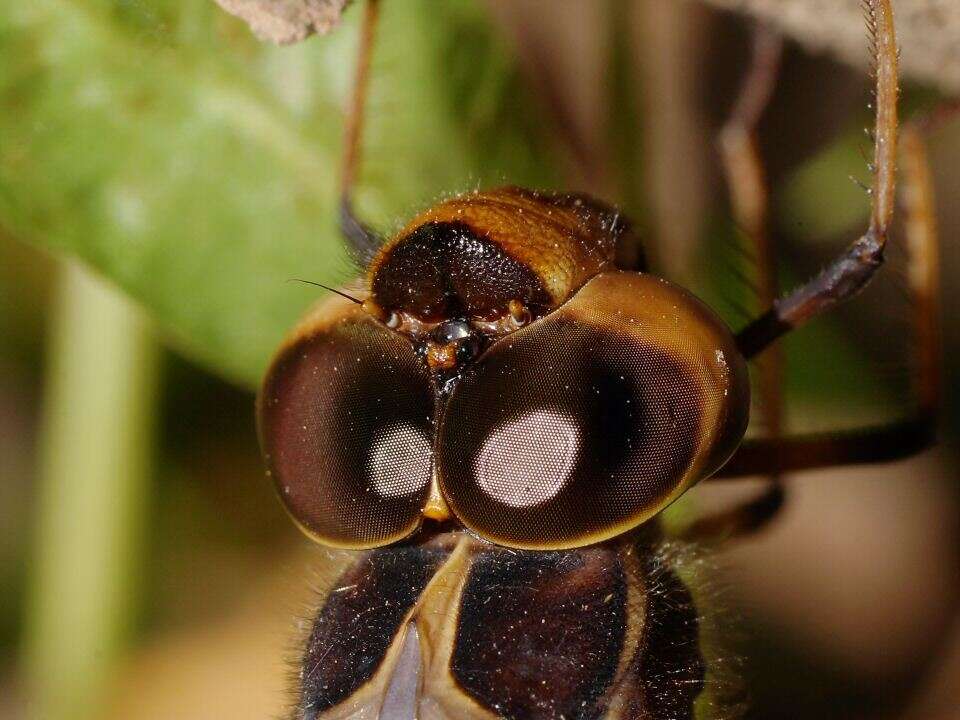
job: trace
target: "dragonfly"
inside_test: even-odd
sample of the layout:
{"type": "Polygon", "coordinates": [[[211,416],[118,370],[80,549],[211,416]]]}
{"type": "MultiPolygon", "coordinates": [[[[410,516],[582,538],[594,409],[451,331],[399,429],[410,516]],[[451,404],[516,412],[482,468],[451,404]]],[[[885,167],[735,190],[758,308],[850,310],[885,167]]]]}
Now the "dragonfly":
{"type": "Polygon", "coordinates": [[[275,356],[257,399],[258,426],[266,468],[290,517],[308,537],[331,549],[332,573],[304,639],[292,716],[298,720],[650,719],[734,716],[743,699],[735,683],[705,699],[718,674],[701,640],[703,619],[685,566],[687,545],[747,537],[772,521],[785,503],[783,474],[805,468],[891,460],[917,452],[933,443],[939,387],[936,286],[937,245],[922,123],[898,123],[898,53],[890,0],[866,0],[865,11],[875,55],[875,118],[869,227],[819,274],[785,295],[778,292],[767,229],[766,191],[755,129],[776,81],[781,40],[761,27],[756,32],[752,64],[720,139],[734,214],[761,258],[760,294],[767,310],[735,332],[691,292],[653,273],[641,257],[629,264],[619,259],[618,249],[639,244],[630,223],[615,206],[584,194],[540,191],[508,186],[454,196],[421,213],[387,239],[357,217],[352,201],[380,0],[366,0],[341,173],[340,226],[347,245],[365,269],[361,293],[335,289],[294,328],[275,356]],[[898,157],[902,166],[918,371],[916,407],[900,422],[825,435],[783,435],[777,339],[859,293],[882,265],[895,205],[898,157]],[[693,485],[759,475],[768,478],[764,490],[746,502],[695,519],[676,534],[665,531],[660,513],[693,485]],[[751,407],[751,372],[769,434],[744,440],[751,407]]]}

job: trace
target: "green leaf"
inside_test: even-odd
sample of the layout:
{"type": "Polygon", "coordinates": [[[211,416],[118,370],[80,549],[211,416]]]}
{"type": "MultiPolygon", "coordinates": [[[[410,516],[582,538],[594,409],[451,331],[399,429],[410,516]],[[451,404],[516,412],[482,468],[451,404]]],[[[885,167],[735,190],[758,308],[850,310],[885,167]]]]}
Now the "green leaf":
{"type": "MultiPolygon", "coordinates": [[[[255,386],[275,346],[318,293],[287,279],[299,276],[327,284],[345,282],[359,273],[347,259],[335,226],[335,194],[343,111],[353,73],[358,11],[349,12],[346,25],[328,36],[283,49],[259,44],[241,23],[205,1],[165,0],[144,4],[128,0],[34,0],[0,6],[0,215],[0,223],[17,236],[48,248],[77,255],[145,305],[176,344],[213,369],[248,386],[255,386]]],[[[482,8],[469,0],[398,0],[385,4],[374,63],[358,207],[386,232],[444,193],[509,182],[543,187],[554,177],[540,134],[537,110],[523,90],[514,59],[500,41],[482,8]]]]}
{"type": "Polygon", "coordinates": [[[865,227],[869,220],[870,200],[868,192],[852,178],[851,167],[862,173],[861,183],[869,183],[871,179],[867,172],[867,159],[871,146],[862,129],[865,121],[854,126],[816,154],[793,173],[781,191],[777,210],[781,224],[805,238],[818,239],[822,242],[831,242],[842,233],[865,227]]]}

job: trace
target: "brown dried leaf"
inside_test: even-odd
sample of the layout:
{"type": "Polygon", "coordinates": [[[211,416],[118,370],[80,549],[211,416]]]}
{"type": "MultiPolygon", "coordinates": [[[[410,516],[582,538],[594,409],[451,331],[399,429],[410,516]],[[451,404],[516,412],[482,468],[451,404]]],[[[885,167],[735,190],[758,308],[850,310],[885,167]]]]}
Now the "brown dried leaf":
{"type": "MultiPolygon", "coordinates": [[[[860,0],[707,0],[710,4],[748,14],[761,19],[815,51],[826,51],[843,60],[862,67],[867,67],[869,57],[860,0]]],[[[948,94],[960,94],[960,3],[956,0],[892,0],[901,54],[901,67],[904,77],[934,86],[948,94]]]]}
{"type": "Polygon", "coordinates": [[[286,44],[298,42],[313,34],[325,34],[337,24],[344,9],[351,0],[214,0],[226,11],[244,20],[260,39],[280,44],[286,44]]]}

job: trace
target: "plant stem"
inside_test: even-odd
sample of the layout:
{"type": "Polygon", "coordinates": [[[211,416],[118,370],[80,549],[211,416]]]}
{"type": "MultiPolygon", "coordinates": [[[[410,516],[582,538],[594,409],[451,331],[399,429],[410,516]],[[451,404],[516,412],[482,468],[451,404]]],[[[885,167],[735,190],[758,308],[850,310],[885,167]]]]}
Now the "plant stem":
{"type": "Polygon", "coordinates": [[[127,637],[136,605],[139,555],[152,464],[159,351],[152,332],[135,307],[72,260],[63,266],[50,327],[45,403],[42,417],[36,539],[24,650],[31,718],[81,720],[102,716],[107,689],[127,637]]]}

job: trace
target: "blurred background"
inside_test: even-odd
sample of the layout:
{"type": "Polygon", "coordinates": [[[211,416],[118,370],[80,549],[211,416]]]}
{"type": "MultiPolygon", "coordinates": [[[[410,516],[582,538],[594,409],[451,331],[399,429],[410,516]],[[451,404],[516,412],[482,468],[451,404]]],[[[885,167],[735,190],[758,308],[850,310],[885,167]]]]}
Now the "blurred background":
{"type": "MultiPolygon", "coordinates": [[[[352,7],[332,34],[281,48],[258,42],[243,23],[209,2],[178,0],[37,0],[0,7],[0,719],[262,718],[282,715],[297,654],[293,638],[312,610],[311,580],[325,553],[300,539],[263,476],[253,420],[255,387],[273,347],[317,294],[289,277],[341,284],[356,276],[336,237],[333,202],[343,110],[350,88],[359,12],[352,7]]],[[[751,18],[679,0],[449,0],[386,0],[376,55],[359,205],[387,233],[420,208],[449,193],[506,182],[583,189],[622,204],[640,228],[659,271],[694,288],[738,328],[750,307],[742,236],[731,219],[714,141],[749,60],[751,18]]],[[[787,508],[769,531],[719,554],[714,603],[732,618],[729,655],[743,660],[754,718],[955,718],[960,716],[960,544],[957,477],[959,293],[951,281],[960,267],[960,118],[929,137],[941,235],[946,377],[942,445],[913,459],[886,465],[799,473],[789,478],[787,508]]],[[[804,38],[786,44],[781,77],[760,131],[772,190],[772,229],[785,287],[809,276],[866,225],[869,198],[852,178],[868,181],[870,83],[860,66],[867,56],[832,39],[804,38]]],[[[894,241],[889,266],[855,303],[792,336],[787,344],[788,430],[825,430],[904,417],[911,409],[910,311],[901,250],[894,241]]],[[[952,88],[909,59],[914,49],[903,36],[905,115],[931,111],[952,88]]],[[[720,494],[693,490],[680,512],[691,512],[757,489],[748,481],[720,494]]],[[[956,18],[945,3],[902,0],[897,10],[942,12],[937,28],[956,31],[956,18]]],[[[932,40],[960,55],[960,34],[932,40]]]]}

